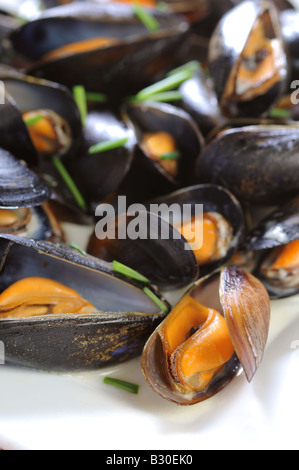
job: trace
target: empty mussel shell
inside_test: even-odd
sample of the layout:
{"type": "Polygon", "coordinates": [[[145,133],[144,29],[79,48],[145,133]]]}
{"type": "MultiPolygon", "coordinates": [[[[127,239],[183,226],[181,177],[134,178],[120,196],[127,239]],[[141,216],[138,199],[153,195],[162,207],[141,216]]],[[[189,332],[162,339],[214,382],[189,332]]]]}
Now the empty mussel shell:
{"type": "Polygon", "coordinates": [[[223,113],[229,116],[257,117],[262,115],[274,106],[286,89],[288,76],[288,60],[283,41],[279,19],[279,14],[275,6],[272,2],[262,0],[260,1],[245,1],[224,15],[211,39],[209,53],[209,63],[220,105],[223,113]]]}
{"type": "Polygon", "coordinates": [[[173,290],[190,286],[198,277],[198,267],[192,250],[186,250],[187,240],[168,222],[162,219],[158,214],[140,211],[138,215],[131,213],[118,214],[115,218],[108,220],[104,218],[97,224],[96,234],[91,237],[87,251],[92,255],[109,262],[116,260],[140,273],[161,289],[173,290]],[[136,228],[136,234],[131,231],[136,228]]]}
{"type": "Polygon", "coordinates": [[[51,195],[51,191],[47,185],[40,180],[38,176],[23,163],[15,158],[14,156],[5,150],[0,149],[0,207],[4,209],[12,209],[27,208],[39,206],[50,199],[51,195]]]}
{"type": "Polygon", "coordinates": [[[49,242],[35,241],[8,235],[0,235],[1,264],[0,283],[1,294],[10,288],[10,296],[13,300],[16,283],[30,283],[30,278],[39,279],[39,283],[53,282],[62,284],[93,304],[93,313],[80,313],[64,312],[51,314],[51,304],[56,301],[50,297],[43,305],[45,311],[38,309],[36,303],[32,305],[29,300],[25,312],[18,315],[4,315],[5,305],[0,306],[0,336],[5,345],[7,362],[23,366],[51,370],[93,369],[125,361],[139,355],[148,337],[154,329],[164,318],[169,306],[155,289],[149,285],[144,291],[144,285],[114,273],[111,265],[81,254],[75,250],[49,242]]]}
{"type": "Polygon", "coordinates": [[[170,13],[153,12],[160,26],[156,32],[149,32],[143,23],[139,20],[131,6],[117,3],[99,4],[88,2],[77,2],[48,10],[35,20],[28,23],[11,35],[11,42],[14,50],[31,60],[30,74],[44,77],[48,79],[62,83],[70,87],[79,84],[84,85],[88,91],[98,91],[114,95],[122,95],[132,88],[137,89],[142,85],[149,82],[149,78],[170,66],[172,58],[171,51],[179,47],[189,28],[188,23],[182,18],[170,13]]]}
{"type": "Polygon", "coordinates": [[[299,165],[299,147],[298,143],[299,127],[295,125],[281,125],[271,126],[259,125],[227,130],[218,134],[205,148],[198,161],[197,170],[198,181],[218,184],[227,188],[242,202],[247,203],[267,204],[274,205],[290,198],[298,193],[297,177],[299,165]]]}
{"type": "Polygon", "coordinates": [[[142,357],[142,369],[146,380],[153,390],[165,399],[180,405],[193,405],[211,398],[230,383],[242,367],[249,382],[251,382],[262,360],[268,337],[270,318],[270,299],[261,282],[249,273],[236,267],[229,267],[222,270],[221,275],[212,278],[191,289],[190,293],[185,296],[151,336],[144,349],[142,357]]]}
{"type": "Polygon", "coordinates": [[[120,188],[121,194],[127,195],[132,202],[144,202],[151,198],[166,194],[180,187],[192,185],[194,180],[196,162],[204,144],[204,139],[195,122],[187,112],[168,104],[160,103],[135,103],[127,106],[123,111],[124,121],[134,132],[138,141],[131,169],[120,188]]]}

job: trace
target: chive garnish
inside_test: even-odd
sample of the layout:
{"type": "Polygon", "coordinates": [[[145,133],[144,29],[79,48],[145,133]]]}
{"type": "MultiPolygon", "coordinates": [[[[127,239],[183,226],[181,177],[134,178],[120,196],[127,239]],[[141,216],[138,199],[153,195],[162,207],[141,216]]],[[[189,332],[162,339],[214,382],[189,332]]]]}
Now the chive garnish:
{"type": "Polygon", "coordinates": [[[88,92],[87,91],[86,96],[87,101],[98,103],[106,103],[108,100],[108,96],[102,93],[88,92]]]}
{"type": "Polygon", "coordinates": [[[160,155],[159,158],[161,160],[177,160],[181,157],[181,153],[178,151],[173,151],[175,152],[171,152],[160,155]]]}
{"type": "Polygon", "coordinates": [[[276,108],[270,111],[269,117],[274,118],[291,119],[292,115],[292,113],[291,111],[287,109],[282,109],[276,108]]]}
{"type": "Polygon", "coordinates": [[[173,90],[178,87],[183,83],[193,77],[193,73],[189,70],[185,70],[174,74],[146,88],[141,91],[135,96],[138,101],[144,101],[159,93],[163,93],[167,91],[173,90]]]}
{"type": "Polygon", "coordinates": [[[195,60],[193,61],[191,61],[181,66],[176,68],[169,72],[167,76],[169,77],[170,76],[176,75],[176,74],[181,72],[188,71],[192,73],[193,74],[197,71],[201,69],[201,63],[195,60]]]}
{"type": "Polygon", "coordinates": [[[113,271],[121,274],[129,278],[136,280],[145,284],[150,284],[150,281],[144,276],[131,268],[130,268],[123,264],[116,261],[113,261],[113,271]]]}
{"type": "Polygon", "coordinates": [[[169,309],[166,306],[157,296],[157,295],[152,292],[149,288],[145,287],[143,290],[146,295],[157,305],[162,312],[166,314],[169,313],[169,309]]]}
{"type": "Polygon", "coordinates": [[[81,209],[86,209],[87,207],[86,203],[83,197],[72,178],[63,164],[59,158],[53,155],[52,160],[53,164],[68,187],[74,198],[76,202],[81,209]]]}
{"type": "MultiPolygon", "coordinates": [[[[153,102],[170,102],[180,101],[184,100],[182,94],[178,91],[166,91],[168,92],[159,93],[152,95],[144,101],[153,102]]],[[[132,97],[129,101],[133,103],[135,102],[139,102],[142,100],[135,98],[137,97],[132,97]]]]}
{"type": "Polygon", "coordinates": [[[81,254],[87,257],[88,256],[86,252],[80,248],[77,244],[73,242],[73,243],[70,244],[70,247],[75,250],[79,252],[81,254]]]}
{"type": "Polygon", "coordinates": [[[73,88],[73,94],[78,108],[80,112],[81,117],[82,125],[85,126],[88,113],[87,103],[87,99],[85,87],[81,85],[78,85],[73,88]]]}
{"type": "Polygon", "coordinates": [[[96,144],[91,147],[90,148],[88,153],[92,155],[116,149],[125,146],[129,139],[128,137],[126,138],[108,141],[105,141],[101,143],[96,144]]]}
{"type": "Polygon", "coordinates": [[[136,395],[139,393],[140,386],[139,385],[128,382],[121,380],[109,377],[105,377],[103,382],[107,385],[110,385],[136,395]]]}
{"type": "Polygon", "coordinates": [[[135,14],[144,25],[150,32],[154,32],[160,29],[160,25],[157,19],[148,11],[144,8],[137,2],[136,1],[133,5],[133,10],[135,14]]]}
{"type": "Polygon", "coordinates": [[[30,118],[24,120],[25,124],[29,127],[33,126],[39,122],[43,119],[43,116],[40,114],[38,114],[30,118]]]}

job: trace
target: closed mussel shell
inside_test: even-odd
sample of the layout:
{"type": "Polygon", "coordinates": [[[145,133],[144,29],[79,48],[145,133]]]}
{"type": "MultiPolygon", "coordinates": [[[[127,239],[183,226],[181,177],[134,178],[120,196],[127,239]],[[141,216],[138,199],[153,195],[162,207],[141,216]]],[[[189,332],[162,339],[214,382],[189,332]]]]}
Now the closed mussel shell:
{"type": "Polygon", "coordinates": [[[227,130],[221,133],[206,146],[198,161],[197,170],[198,181],[218,184],[227,188],[242,202],[247,203],[268,204],[272,205],[290,198],[298,193],[298,185],[297,178],[299,163],[299,127],[294,125],[276,126],[267,126],[261,125],[227,130]]]}
{"type": "Polygon", "coordinates": [[[204,140],[195,122],[188,113],[171,105],[159,103],[136,103],[127,106],[124,110],[124,120],[129,127],[134,130],[138,142],[131,169],[121,186],[121,194],[126,194],[132,202],[143,202],[153,197],[168,193],[180,187],[187,186],[193,184],[196,162],[204,144],[204,140]],[[162,155],[165,150],[165,141],[173,141],[170,147],[165,152],[177,154],[177,159],[164,160],[162,155]],[[159,141],[152,148],[150,139],[159,141]]]}
{"type": "Polygon", "coordinates": [[[139,355],[148,337],[157,325],[161,322],[170,307],[155,289],[149,286],[152,296],[148,296],[143,289],[143,285],[113,272],[111,265],[81,254],[64,246],[46,242],[39,242],[2,234],[0,238],[1,260],[0,288],[2,293],[16,282],[32,278],[41,278],[54,281],[68,286],[94,305],[97,311],[93,313],[38,314],[34,316],[34,306],[28,306],[29,314],[23,317],[0,318],[1,339],[5,344],[7,362],[28,367],[55,370],[93,369],[125,361],[139,355]]]}
{"type": "Polygon", "coordinates": [[[144,349],[142,359],[142,367],[145,378],[152,389],[162,397],[177,404],[185,406],[197,404],[214,396],[230,383],[242,367],[249,382],[251,382],[262,360],[267,342],[270,322],[270,302],[268,294],[260,281],[244,270],[234,267],[223,268],[221,275],[212,276],[191,289],[150,337],[144,349]]]}

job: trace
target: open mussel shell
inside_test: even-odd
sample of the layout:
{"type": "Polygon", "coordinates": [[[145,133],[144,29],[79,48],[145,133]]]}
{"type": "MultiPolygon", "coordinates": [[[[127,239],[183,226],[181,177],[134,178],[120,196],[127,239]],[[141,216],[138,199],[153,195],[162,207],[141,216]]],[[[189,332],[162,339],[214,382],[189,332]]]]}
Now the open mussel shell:
{"type": "MultiPolygon", "coordinates": [[[[218,252],[214,259],[208,260],[199,265],[198,279],[201,279],[217,270],[229,260],[242,244],[245,233],[245,220],[243,210],[240,204],[233,194],[224,188],[216,185],[205,184],[185,188],[160,198],[155,199],[150,202],[151,211],[161,215],[167,221],[172,223],[176,226],[182,222],[171,219],[174,208],[178,208],[178,212],[182,217],[183,222],[187,222],[191,219],[196,217],[196,208],[202,205],[202,210],[203,216],[210,213],[217,221],[217,245],[222,244],[217,248],[218,252]]],[[[203,231],[203,246],[210,241],[204,238],[206,237],[203,231]]]]}
{"type": "Polygon", "coordinates": [[[48,10],[36,19],[15,32],[10,38],[14,49],[32,61],[32,66],[29,67],[30,73],[70,86],[81,84],[85,86],[87,90],[106,92],[121,95],[129,89],[138,89],[142,85],[149,82],[149,77],[170,66],[172,58],[171,52],[180,46],[190,26],[183,18],[171,13],[153,12],[160,26],[157,32],[149,32],[135,14],[131,6],[117,3],[101,4],[79,2],[48,10]],[[61,48],[72,45],[68,52],[62,52],[61,48]]]}
{"type": "Polygon", "coordinates": [[[153,197],[168,193],[180,187],[187,186],[194,183],[194,175],[196,163],[204,144],[204,140],[195,122],[188,113],[171,105],[160,103],[135,103],[127,106],[123,111],[124,121],[134,132],[138,141],[131,169],[121,186],[121,194],[125,194],[134,202],[145,201],[153,197]],[[152,157],[144,143],[145,135],[153,135],[161,133],[171,136],[174,140],[179,157],[175,162],[175,170],[171,171],[158,159],[152,157]]]}
{"type": "MultiPolygon", "coordinates": [[[[152,389],[162,397],[177,404],[185,406],[197,404],[214,396],[230,383],[242,367],[249,382],[251,382],[262,360],[268,337],[270,318],[270,302],[268,294],[260,281],[245,271],[235,267],[227,267],[222,270],[221,275],[214,276],[202,282],[190,291],[159,326],[149,339],[144,349],[142,357],[142,368],[145,378],[152,389]],[[201,329],[208,328],[207,324],[198,324],[188,316],[194,314],[196,309],[203,306],[219,313],[219,322],[224,324],[224,315],[227,330],[226,335],[231,343],[231,349],[227,357],[231,356],[214,374],[203,389],[199,391],[194,387],[186,387],[180,382],[178,366],[177,358],[180,353],[180,345],[175,354],[176,371],[170,365],[171,348],[176,342],[175,336],[176,322],[182,322],[178,329],[177,333],[180,337],[184,331],[190,327],[186,338],[179,338],[187,342],[200,333],[201,329]],[[185,306],[187,310],[182,318],[185,306]]],[[[204,349],[205,353],[201,353],[201,347],[199,343],[194,353],[201,355],[199,361],[208,364],[214,352],[204,349]]],[[[213,342],[212,338],[209,347],[213,348],[213,342]]]]}
{"type": "Polygon", "coordinates": [[[297,177],[299,165],[299,127],[295,125],[271,125],[267,126],[261,125],[227,130],[217,135],[205,148],[198,161],[197,170],[198,182],[207,182],[223,186],[230,190],[241,202],[274,205],[298,194],[298,186],[297,177]]]}
{"type": "Polygon", "coordinates": [[[93,369],[122,362],[139,355],[148,337],[157,325],[162,321],[169,306],[154,288],[149,287],[160,302],[160,307],[144,292],[143,285],[113,272],[111,265],[91,257],[85,256],[67,247],[47,242],[35,241],[3,234],[0,238],[1,263],[0,288],[2,292],[17,281],[33,277],[50,279],[68,286],[97,307],[99,312],[91,314],[72,314],[28,316],[19,318],[0,318],[1,339],[5,344],[7,362],[28,367],[55,370],[93,369]]]}
{"type": "Polygon", "coordinates": [[[284,204],[279,206],[273,210],[267,216],[263,218],[251,232],[244,243],[244,247],[249,250],[267,250],[282,246],[299,239],[299,198],[298,196],[284,204]]]}
{"type": "Polygon", "coordinates": [[[116,260],[140,273],[161,289],[174,290],[180,288],[187,287],[197,279],[198,273],[198,268],[194,254],[191,250],[186,250],[186,241],[176,229],[158,215],[153,213],[140,211],[137,218],[133,213],[123,213],[107,221],[105,217],[96,227],[96,234],[91,237],[87,251],[94,256],[109,262],[116,260]],[[135,227],[137,233],[132,232],[135,227]]]}
{"type": "Polygon", "coordinates": [[[16,235],[37,240],[48,240],[60,242],[65,240],[64,234],[59,222],[58,222],[47,202],[41,206],[28,208],[12,209],[0,209],[0,234],[7,234],[16,235]]]}
{"type": "Polygon", "coordinates": [[[260,254],[261,259],[256,271],[256,275],[261,279],[268,291],[272,299],[283,298],[293,296],[299,292],[299,240],[299,198],[297,197],[284,204],[279,206],[273,211],[259,222],[249,235],[244,244],[245,248],[260,254]]]}
{"type": "MultiPolygon", "coordinates": [[[[82,142],[82,127],[80,113],[72,95],[67,88],[59,84],[28,76],[10,67],[0,66],[0,80],[4,85],[7,98],[13,108],[8,112],[20,115],[15,118],[15,125],[21,137],[19,142],[12,143],[16,148],[19,143],[18,154],[22,149],[22,143],[26,141],[26,149],[23,148],[24,155],[27,159],[36,160],[39,151],[30,135],[29,137],[31,144],[27,144],[30,128],[26,126],[23,120],[25,113],[29,113],[34,112],[41,113],[45,111],[52,113],[55,118],[62,121],[56,124],[61,128],[57,132],[57,139],[59,138],[59,134],[63,135],[61,145],[62,149],[59,151],[62,155],[74,152],[82,142]],[[22,120],[22,124],[18,121],[22,120]]],[[[4,114],[4,119],[1,123],[1,128],[4,133],[11,134],[16,129],[12,127],[13,122],[8,121],[4,114]]]]}
{"type": "Polygon", "coordinates": [[[3,209],[12,209],[27,208],[39,206],[50,199],[51,195],[51,191],[47,185],[40,180],[38,176],[23,163],[15,158],[14,156],[5,150],[0,149],[0,207],[3,209]]]}
{"type": "Polygon", "coordinates": [[[245,1],[230,11],[222,18],[211,39],[209,51],[209,63],[220,105],[223,113],[229,116],[257,117],[262,115],[272,107],[285,91],[288,77],[288,60],[283,41],[279,19],[279,14],[273,2],[262,1],[245,1]]]}
{"type": "Polygon", "coordinates": [[[84,143],[77,153],[74,154],[64,160],[65,165],[87,203],[94,213],[94,208],[100,203],[117,190],[120,184],[129,171],[132,163],[136,140],[134,132],[128,129],[117,114],[107,110],[102,111],[93,111],[88,114],[84,128],[84,143]],[[117,148],[97,153],[90,154],[89,151],[94,145],[112,141],[123,140],[125,144],[117,148]]]}

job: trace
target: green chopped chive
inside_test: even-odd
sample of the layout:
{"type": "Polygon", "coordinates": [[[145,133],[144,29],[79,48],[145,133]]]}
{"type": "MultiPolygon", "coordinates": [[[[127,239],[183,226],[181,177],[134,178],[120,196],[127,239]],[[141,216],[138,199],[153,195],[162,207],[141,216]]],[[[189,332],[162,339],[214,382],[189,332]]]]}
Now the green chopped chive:
{"type": "Polygon", "coordinates": [[[148,11],[144,8],[137,2],[136,1],[133,5],[133,10],[135,14],[144,25],[150,32],[154,32],[160,29],[160,25],[156,18],[148,11]]]}
{"type": "Polygon", "coordinates": [[[277,108],[272,110],[271,111],[269,115],[272,118],[278,118],[287,119],[291,119],[292,115],[292,113],[291,111],[286,109],[281,109],[277,108]]]}
{"type": "Polygon", "coordinates": [[[103,381],[106,385],[110,385],[136,395],[139,393],[140,386],[139,385],[128,382],[114,378],[109,377],[105,377],[103,381]]]}
{"type": "Polygon", "coordinates": [[[93,154],[95,154],[100,153],[119,148],[125,146],[129,139],[128,137],[126,138],[120,139],[101,142],[103,143],[96,144],[90,148],[88,153],[92,155],[93,154]]]}
{"type": "Polygon", "coordinates": [[[178,87],[183,83],[193,77],[193,73],[189,70],[184,70],[184,71],[174,74],[148,87],[141,91],[136,95],[136,99],[140,101],[144,101],[150,98],[154,95],[168,91],[173,90],[178,87]]]}
{"type": "Polygon", "coordinates": [[[73,88],[73,94],[78,108],[80,112],[81,117],[82,125],[85,126],[88,113],[87,103],[87,99],[85,87],[81,85],[78,85],[73,88]]]}
{"type": "Polygon", "coordinates": [[[121,274],[125,276],[138,281],[146,284],[150,284],[150,282],[147,278],[136,271],[130,268],[123,264],[116,261],[113,261],[113,271],[121,274]]]}
{"type": "Polygon", "coordinates": [[[160,160],[177,160],[181,157],[181,153],[178,151],[173,151],[175,152],[171,152],[163,154],[159,156],[160,160]]]}
{"type": "Polygon", "coordinates": [[[86,96],[87,101],[98,103],[106,103],[108,100],[108,96],[102,93],[88,92],[87,91],[86,96]]]}
{"type": "MultiPolygon", "coordinates": [[[[168,102],[180,101],[184,100],[182,94],[178,91],[167,91],[169,92],[159,93],[152,95],[144,101],[155,102],[168,102]]],[[[135,97],[134,97],[129,101],[132,102],[141,102],[140,98],[139,100],[135,97]]]]}
{"type": "Polygon", "coordinates": [[[33,126],[39,122],[43,119],[43,116],[41,114],[37,114],[37,115],[30,118],[24,120],[25,124],[29,127],[33,126]]]}
{"type": "Polygon", "coordinates": [[[181,72],[186,71],[192,72],[192,74],[201,69],[201,63],[195,60],[193,61],[191,61],[169,72],[167,76],[169,77],[181,72]]]}
{"type": "Polygon", "coordinates": [[[145,287],[143,290],[146,295],[159,307],[162,312],[166,314],[169,313],[169,309],[167,307],[157,296],[157,295],[152,292],[149,288],[145,287]]]}
{"type": "Polygon", "coordinates": [[[79,252],[81,254],[87,257],[88,256],[86,252],[80,248],[77,244],[73,242],[74,243],[71,243],[70,247],[75,250],[79,252]]]}
{"type": "Polygon", "coordinates": [[[86,203],[83,197],[72,178],[65,167],[61,161],[58,157],[54,156],[53,158],[52,156],[52,161],[57,170],[68,187],[74,198],[76,202],[81,209],[86,209],[87,207],[86,203]]]}

